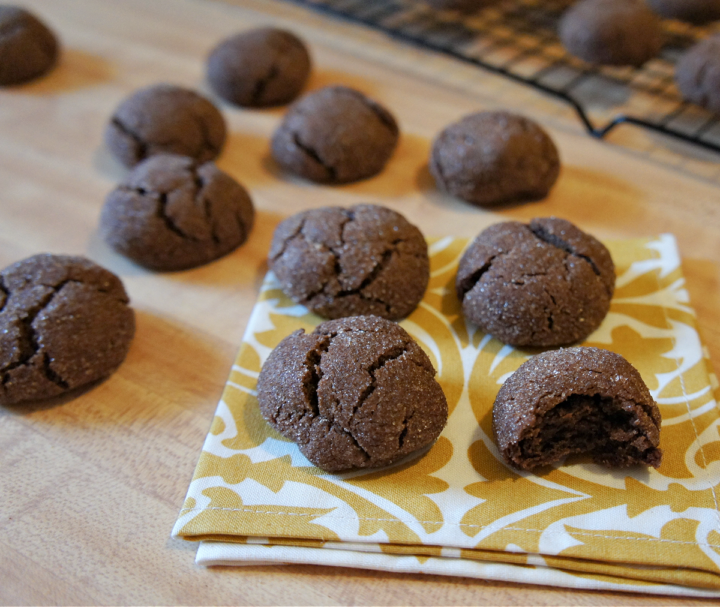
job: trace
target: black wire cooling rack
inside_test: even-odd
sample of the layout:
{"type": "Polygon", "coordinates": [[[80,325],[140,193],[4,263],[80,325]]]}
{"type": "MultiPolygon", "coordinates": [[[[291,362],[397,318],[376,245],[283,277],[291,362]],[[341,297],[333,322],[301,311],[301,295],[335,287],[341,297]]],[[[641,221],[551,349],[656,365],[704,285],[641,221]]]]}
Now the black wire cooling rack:
{"type": "Polygon", "coordinates": [[[621,124],[632,124],[720,153],[720,117],[682,100],[674,84],[674,69],[677,58],[698,40],[717,30],[694,27],[673,21],[664,22],[665,42],[661,55],[638,68],[593,67],[569,55],[562,46],[557,35],[557,24],[568,4],[567,0],[518,0],[502,2],[469,15],[435,10],[418,0],[288,0],[293,3],[377,29],[401,41],[442,53],[502,75],[560,99],[572,106],[588,132],[595,137],[602,138],[621,124]]]}

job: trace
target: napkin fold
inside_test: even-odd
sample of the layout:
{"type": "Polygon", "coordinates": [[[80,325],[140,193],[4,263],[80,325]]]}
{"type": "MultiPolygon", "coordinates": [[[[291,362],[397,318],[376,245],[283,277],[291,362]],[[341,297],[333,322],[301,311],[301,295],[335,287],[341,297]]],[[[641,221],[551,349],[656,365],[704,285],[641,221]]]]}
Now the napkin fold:
{"type": "Polygon", "coordinates": [[[659,470],[641,467],[611,471],[578,456],[535,474],[508,468],[496,450],[492,432],[492,404],[502,383],[533,353],[507,346],[465,322],[454,289],[455,271],[467,239],[445,238],[430,243],[431,279],[424,299],[412,315],[400,323],[429,354],[448,401],[450,415],[445,429],[434,445],[388,468],[331,475],[311,465],[293,444],[273,430],[260,416],[255,390],[258,374],[267,355],[284,337],[301,327],[309,332],[322,320],[285,297],[271,272],[266,276],[172,535],[201,542],[196,562],[206,565],[297,563],[347,566],[391,571],[463,576],[577,588],[647,592],[693,596],[720,596],[720,413],[716,400],[718,385],[698,335],[673,236],[663,235],[656,238],[608,242],[618,275],[610,313],[584,344],[612,350],[624,356],[638,369],[661,409],[663,462],[659,470]]]}

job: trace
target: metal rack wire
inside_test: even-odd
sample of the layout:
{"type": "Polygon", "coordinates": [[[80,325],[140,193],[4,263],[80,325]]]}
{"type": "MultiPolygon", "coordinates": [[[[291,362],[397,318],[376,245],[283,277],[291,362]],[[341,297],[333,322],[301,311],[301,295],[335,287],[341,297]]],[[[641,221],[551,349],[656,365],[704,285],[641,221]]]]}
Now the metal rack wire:
{"type": "Polygon", "coordinates": [[[517,0],[499,3],[470,15],[434,10],[420,1],[400,0],[288,0],[327,14],[378,29],[401,41],[442,53],[502,75],[560,99],[572,106],[589,134],[601,139],[621,124],[631,124],[720,153],[720,116],[683,101],[674,84],[674,65],[679,56],[697,41],[718,29],[694,27],[673,21],[664,22],[666,42],[660,55],[639,68],[594,67],[574,58],[565,51],[557,36],[557,25],[568,0],[517,0]]]}

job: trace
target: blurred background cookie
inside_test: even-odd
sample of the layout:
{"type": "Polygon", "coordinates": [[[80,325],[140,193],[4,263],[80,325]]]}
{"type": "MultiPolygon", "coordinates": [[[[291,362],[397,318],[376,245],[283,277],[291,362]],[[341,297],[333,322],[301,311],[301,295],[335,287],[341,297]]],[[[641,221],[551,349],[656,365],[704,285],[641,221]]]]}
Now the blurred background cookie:
{"type": "Polygon", "coordinates": [[[533,219],[528,225],[512,221],[492,225],[479,234],[465,251],[459,264],[456,280],[456,289],[465,318],[506,344],[523,347],[544,347],[570,344],[586,337],[598,327],[608,312],[615,282],[614,264],[607,248],[592,236],[583,232],[567,220],[552,217],[533,219]]]}
{"type": "Polygon", "coordinates": [[[472,114],[444,129],[433,142],[429,167],[438,188],[478,206],[493,206],[507,202],[544,197],[556,181],[560,170],[560,162],[557,149],[547,133],[533,121],[518,115],[498,111],[472,114]]]}
{"type": "Polygon", "coordinates": [[[261,28],[236,34],[222,41],[211,51],[206,64],[208,81],[214,92],[224,99],[239,106],[260,107],[279,105],[292,101],[300,92],[307,81],[311,67],[310,56],[303,42],[291,32],[275,28],[261,28]]]}
{"type": "Polygon", "coordinates": [[[123,101],[115,111],[105,131],[105,139],[109,149],[124,165],[131,167],[147,157],[161,153],[175,154],[189,156],[201,163],[218,157],[226,137],[225,122],[220,112],[211,102],[192,90],[168,84],[158,84],[138,90],[123,101]]]}
{"type": "Polygon", "coordinates": [[[59,43],[53,31],[31,13],[21,7],[9,5],[0,5],[0,85],[4,86],[22,83],[40,77],[52,69],[57,62],[59,54],[59,43]]]}
{"type": "Polygon", "coordinates": [[[500,0],[421,0],[424,2],[432,7],[432,8],[440,10],[453,10],[465,13],[473,12],[487,6],[498,2],[500,0]]]}
{"type": "Polygon", "coordinates": [[[646,0],[650,7],[658,14],[663,17],[677,19],[696,24],[703,24],[720,19],[720,0],[646,0]]]}
{"type": "Polygon", "coordinates": [[[570,53],[592,64],[639,66],[658,54],[662,45],[662,33],[659,19],[648,7],[643,0],[582,0],[567,10],[560,21],[559,32],[562,43],[570,53]]]}
{"type": "Polygon", "coordinates": [[[659,448],[661,419],[660,411],[637,370],[619,354],[595,347],[576,347],[547,352],[530,358],[511,375],[498,392],[493,409],[493,426],[497,446],[507,463],[514,467],[527,470],[553,464],[572,454],[588,454],[599,464],[610,467],[625,467],[638,464],[659,467],[662,455],[659,448]]]}
{"type": "Polygon", "coordinates": [[[317,314],[327,318],[371,314],[391,319],[400,319],[411,313],[422,298],[429,280],[429,262],[426,242],[420,230],[411,224],[399,213],[379,205],[357,205],[349,208],[329,207],[302,212],[281,222],[276,229],[269,254],[269,264],[288,296],[317,314]]]}
{"type": "Polygon", "coordinates": [[[386,466],[430,444],[437,439],[446,424],[448,413],[447,401],[435,377],[435,370],[426,354],[405,330],[395,323],[373,316],[359,316],[320,323],[312,333],[306,334],[302,329],[285,338],[269,355],[258,377],[258,403],[263,416],[278,432],[297,443],[300,451],[314,464],[330,473],[354,469],[386,466]]]}
{"type": "Polygon", "coordinates": [[[141,265],[154,270],[180,270],[198,266],[218,258],[237,248],[246,240],[253,224],[254,212],[250,197],[243,187],[211,162],[199,163],[189,157],[164,154],[153,156],[138,164],[122,183],[108,195],[101,213],[100,230],[103,238],[112,248],[141,265]]]}
{"type": "Polygon", "coordinates": [[[720,114],[720,34],[717,34],[696,44],[682,56],[676,64],[675,73],[676,83],[684,99],[720,114]]]}
{"type": "Polygon", "coordinates": [[[10,404],[56,396],[105,377],[114,371],[126,357],[135,331],[134,311],[129,307],[129,299],[119,277],[83,257],[39,254],[14,264],[0,272],[0,404],[10,404]]]}
{"type": "Polygon", "coordinates": [[[337,184],[355,181],[373,176],[382,170],[395,148],[399,137],[399,130],[395,120],[388,110],[356,90],[342,86],[331,86],[307,94],[291,106],[272,138],[272,156],[284,170],[315,182],[337,184]]]}

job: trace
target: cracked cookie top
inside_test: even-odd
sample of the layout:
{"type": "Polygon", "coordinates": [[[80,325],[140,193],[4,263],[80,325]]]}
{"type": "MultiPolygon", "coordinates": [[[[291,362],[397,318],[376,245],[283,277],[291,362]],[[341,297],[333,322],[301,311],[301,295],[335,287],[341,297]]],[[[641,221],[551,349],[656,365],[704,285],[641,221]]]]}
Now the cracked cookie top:
{"type": "Polygon", "coordinates": [[[355,181],[373,176],[382,170],[395,148],[399,137],[399,130],[395,120],[388,110],[356,90],[342,86],[331,86],[309,93],[292,105],[273,136],[271,145],[273,157],[282,168],[294,174],[316,182],[336,184],[355,181]]]}
{"type": "Polygon", "coordinates": [[[505,222],[493,225],[480,233],[465,251],[460,262],[456,279],[456,291],[466,318],[506,344],[524,347],[544,347],[570,344],[586,337],[599,326],[608,311],[615,284],[614,264],[609,252],[604,245],[566,220],[552,217],[534,219],[528,224],[505,222]]]}
{"type": "Polygon", "coordinates": [[[278,432],[297,443],[300,450],[313,464],[329,472],[385,466],[430,444],[439,436],[447,421],[448,409],[443,391],[435,379],[435,371],[427,355],[400,325],[375,316],[359,316],[320,323],[312,333],[307,334],[301,329],[286,337],[271,353],[262,368],[258,381],[258,401],[262,415],[278,432]]]}
{"type": "Polygon", "coordinates": [[[10,404],[55,396],[107,376],[123,361],[128,351],[135,327],[133,310],[128,305],[129,299],[119,278],[107,270],[82,257],[39,254],[8,267],[0,273],[0,404],[10,404]]]}
{"type": "Polygon", "coordinates": [[[57,62],[59,54],[59,43],[54,33],[34,15],[21,7],[4,5],[0,7],[0,86],[19,84],[40,77],[49,71],[57,62]]]}
{"type": "Polygon", "coordinates": [[[624,467],[637,464],[659,467],[662,453],[659,449],[661,413],[637,370],[619,354],[595,347],[575,347],[542,353],[528,360],[506,381],[498,393],[493,408],[493,427],[498,448],[509,465],[528,470],[557,462],[571,454],[589,454],[597,463],[610,467],[624,467]]]}
{"type": "Polygon", "coordinates": [[[115,111],[105,131],[105,140],[110,150],[124,165],[131,167],[149,156],[161,153],[167,153],[189,156],[200,162],[211,160],[218,156],[226,138],[225,122],[220,112],[211,102],[192,90],[168,84],[159,84],[140,89],[124,100],[115,111]]]}
{"type": "Polygon", "coordinates": [[[311,67],[310,56],[303,42],[291,32],[275,28],[260,28],[236,34],[220,42],[210,53],[206,67],[209,84],[220,97],[234,104],[249,107],[262,107],[280,105],[292,101],[300,92],[306,83],[311,67]]]}
{"type": "Polygon", "coordinates": [[[242,186],[210,162],[201,164],[190,157],[162,154],[150,158],[137,165],[120,185],[108,195],[100,216],[100,233],[111,247],[139,264],[151,269],[163,271],[180,270],[198,266],[218,258],[237,248],[246,240],[253,224],[254,212],[250,197],[242,186]]]}
{"type": "Polygon", "coordinates": [[[557,149],[547,133],[536,123],[524,117],[506,112],[493,112],[481,112],[470,115],[444,129],[433,141],[429,167],[438,188],[478,206],[493,206],[508,202],[545,197],[557,179],[561,168],[557,149]]]}
{"type": "Polygon", "coordinates": [[[420,230],[395,211],[378,205],[364,204],[348,208],[328,207],[305,211],[290,217],[279,224],[275,231],[269,254],[269,264],[288,296],[317,314],[326,318],[372,314],[393,320],[402,318],[411,313],[422,299],[429,280],[429,262],[426,242],[420,230]]]}

